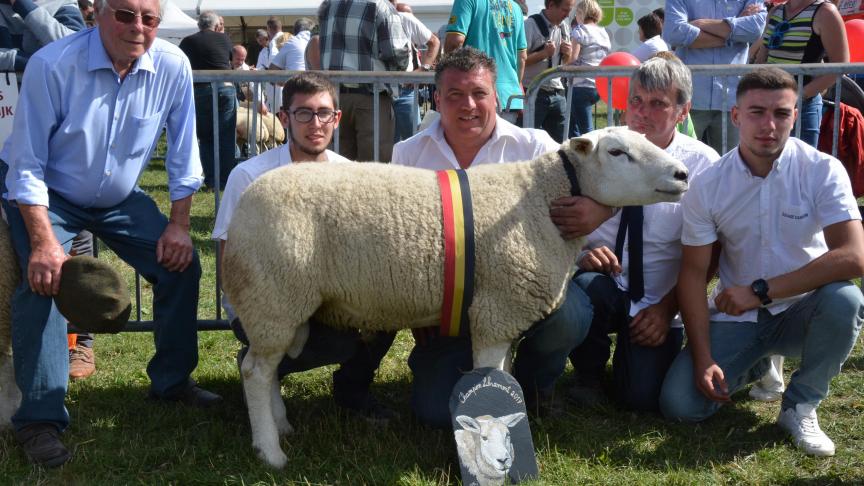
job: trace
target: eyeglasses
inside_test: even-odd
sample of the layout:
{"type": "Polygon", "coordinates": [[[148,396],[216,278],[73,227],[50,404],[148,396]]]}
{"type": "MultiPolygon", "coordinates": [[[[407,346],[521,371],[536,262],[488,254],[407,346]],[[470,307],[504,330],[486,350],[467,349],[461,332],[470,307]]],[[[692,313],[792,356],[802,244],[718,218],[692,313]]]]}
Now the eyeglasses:
{"type": "Polygon", "coordinates": [[[125,24],[134,24],[139,16],[140,16],[142,24],[146,29],[151,30],[157,27],[161,22],[161,17],[157,15],[147,14],[139,14],[130,10],[120,9],[115,9],[109,5],[105,5],[114,12],[114,19],[118,22],[125,24]]]}
{"type": "Polygon", "coordinates": [[[336,117],[337,111],[327,109],[323,109],[316,112],[309,109],[302,108],[293,111],[283,108],[286,113],[290,113],[300,123],[308,123],[312,121],[313,117],[317,117],[321,124],[326,124],[332,123],[336,117]]]}
{"type": "Polygon", "coordinates": [[[787,20],[785,20],[775,25],[772,33],[768,40],[767,47],[770,49],[775,49],[779,48],[782,44],[785,34],[789,31],[790,27],[790,22],[787,20]]]}

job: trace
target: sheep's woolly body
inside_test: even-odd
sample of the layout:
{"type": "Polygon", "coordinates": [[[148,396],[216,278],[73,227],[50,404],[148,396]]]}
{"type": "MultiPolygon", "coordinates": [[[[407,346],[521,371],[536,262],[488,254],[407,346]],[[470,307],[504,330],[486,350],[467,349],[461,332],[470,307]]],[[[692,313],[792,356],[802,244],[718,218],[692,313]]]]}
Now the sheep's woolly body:
{"type": "MultiPolygon", "coordinates": [[[[355,164],[333,167],[326,164],[301,164],[271,171],[249,187],[237,207],[229,233],[225,259],[226,291],[244,322],[270,322],[275,325],[248,325],[247,333],[252,341],[280,347],[285,345],[281,323],[288,319],[284,312],[300,312],[291,318],[305,320],[313,311],[323,322],[392,330],[438,323],[443,293],[443,263],[442,208],[434,171],[376,164],[355,164]],[[291,302],[291,306],[271,305],[275,302],[291,302]]],[[[541,162],[479,167],[469,172],[474,207],[476,251],[475,293],[471,322],[493,320],[497,324],[472,330],[472,338],[480,343],[515,339],[526,328],[513,326],[513,321],[529,325],[561,305],[578,242],[565,242],[547,214],[550,201],[567,190],[563,167],[554,153],[541,162]]]]}
{"type": "Polygon", "coordinates": [[[19,271],[17,263],[12,247],[7,224],[0,217],[0,429],[11,426],[11,417],[17,409],[20,402],[20,393],[14,380],[11,339],[11,301],[12,295],[19,281],[19,271]]]}

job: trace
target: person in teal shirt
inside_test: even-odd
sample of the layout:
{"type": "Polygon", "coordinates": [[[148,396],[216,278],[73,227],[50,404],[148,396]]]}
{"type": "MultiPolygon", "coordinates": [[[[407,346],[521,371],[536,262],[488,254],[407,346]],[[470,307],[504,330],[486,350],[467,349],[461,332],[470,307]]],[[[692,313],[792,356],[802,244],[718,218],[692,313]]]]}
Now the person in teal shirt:
{"type": "Polygon", "coordinates": [[[484,52],[495,60],[498,68],[497,73],[496,88],[500,109],[504,118],[514,122],[517,110],[523,109],[523,91],[520,83],[524,70],[527,53],[527,45],[521,8],[513,0],[455,0],[447,27],[447,34],[445,42],[445,54],[463,46],[471,46],[484,52]]]}

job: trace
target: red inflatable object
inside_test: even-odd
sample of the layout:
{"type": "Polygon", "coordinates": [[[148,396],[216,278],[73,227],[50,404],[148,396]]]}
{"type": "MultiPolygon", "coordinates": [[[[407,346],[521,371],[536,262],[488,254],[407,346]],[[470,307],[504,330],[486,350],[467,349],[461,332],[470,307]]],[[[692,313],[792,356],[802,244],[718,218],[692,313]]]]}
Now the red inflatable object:
{"type": "MultiPolygon", "coordinates": [[[[612,77],[612,107],[619,110],[625,110],[629,93],[629,77],[612,77]]],[[[638,66],[640,63],[638,59],[630,53],[624,52],[617,52],[610,54],[601,61],[600,66],[638,66]]],[[[600,97],[609,105],[608,96],[608,81],[606,77],[596,77],[596,87],[600,97]]]]}
{"type": "Polygon", "coordinates": [[[857,19],[849,20],[845,22],[845,26],[850,54],[850,62],[864,62],[864,19],[859,18],[857,19]]]}

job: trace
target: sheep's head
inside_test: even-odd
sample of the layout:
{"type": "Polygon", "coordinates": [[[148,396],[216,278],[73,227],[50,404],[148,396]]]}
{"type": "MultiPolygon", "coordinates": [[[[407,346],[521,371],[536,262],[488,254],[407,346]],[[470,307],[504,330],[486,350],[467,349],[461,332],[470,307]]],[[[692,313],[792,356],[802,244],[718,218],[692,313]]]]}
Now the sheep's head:
{"type": "Polygon", "coordinates": [[[643,135],[623,127],[610,127],[593,131],[565,142],[563,147],[574,162],[583,194],[601,203],[612,206],[644,205],[660,202],[676,202],[688,188],[688,170],[683,164],[649,141],[643,135]]]}
{"type": "Polygon", "coordinates": [[[509,428],[515,425],[525,417],[525,413],[520,412],[496,418],[487,415],[479,416],[475,418],[463,415],[457,417],[457,421],[466,431],[475,434],[475,458],[477,471],[488,479],[503,479],[507,474],[513,463],[514,452],[510,437],[510,432],[509,428]]]}

